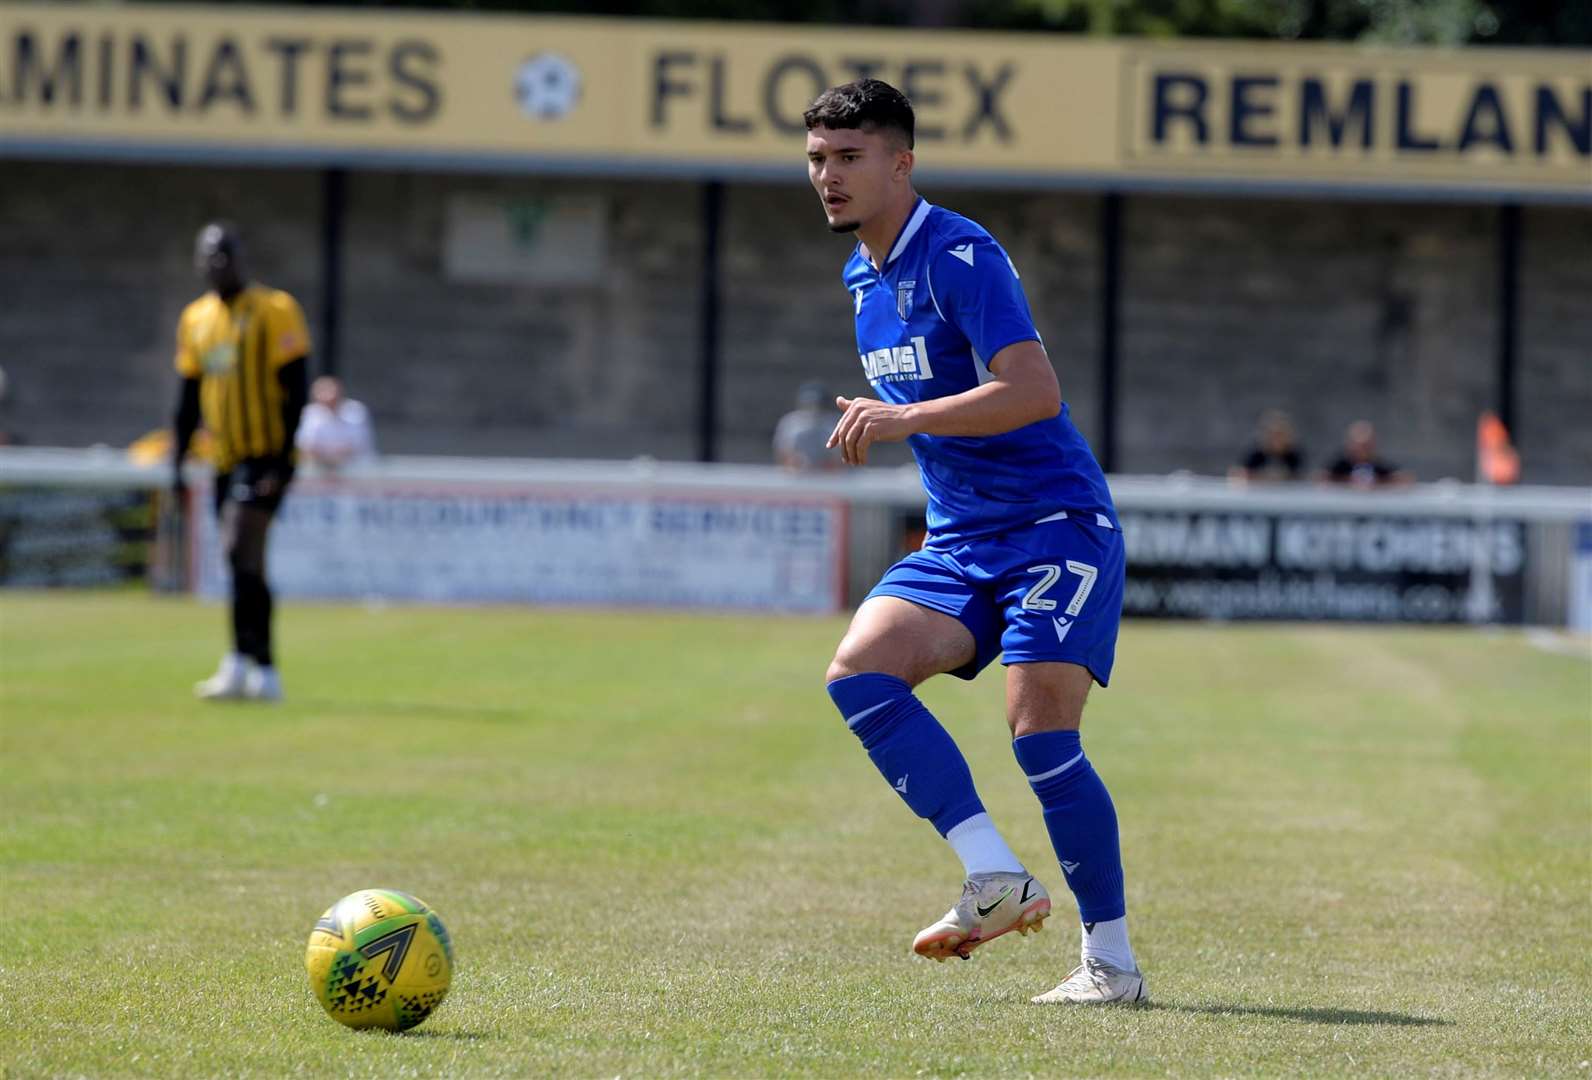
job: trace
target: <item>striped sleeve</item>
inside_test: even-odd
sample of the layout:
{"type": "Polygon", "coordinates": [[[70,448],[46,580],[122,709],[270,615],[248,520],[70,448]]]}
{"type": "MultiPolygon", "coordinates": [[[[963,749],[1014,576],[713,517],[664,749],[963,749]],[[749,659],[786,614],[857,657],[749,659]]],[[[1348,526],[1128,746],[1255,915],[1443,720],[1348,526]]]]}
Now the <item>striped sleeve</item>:
{"type": "Polygon", "coordinates": [[[311,343],[306,321],[300,305],[289,293],[277,291],[272,295],[267,311],[270,339],[268,343],[269,368],[274,371],[291,362],[310,354],[311,343]]]}

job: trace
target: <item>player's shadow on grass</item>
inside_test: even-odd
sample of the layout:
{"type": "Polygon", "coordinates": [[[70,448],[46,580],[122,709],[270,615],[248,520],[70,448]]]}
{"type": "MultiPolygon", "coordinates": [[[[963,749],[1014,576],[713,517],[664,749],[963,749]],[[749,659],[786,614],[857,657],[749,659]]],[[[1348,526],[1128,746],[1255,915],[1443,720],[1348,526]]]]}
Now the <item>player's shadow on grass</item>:
{"type": "Polygon", "coordinates": [[[1253,1016],[1331,1025],[1407,1026],[1414,1027],[1437,1026],[1451,1026],[1453,1022],[1445,1019],[1388,1012],[1330,1008],[1296,1008],[1211,1004],[1198,1005],[1163,1002],[1151,1002],[1148,1008],[1220,1016],[1226,1015],[1253,1016]]]}

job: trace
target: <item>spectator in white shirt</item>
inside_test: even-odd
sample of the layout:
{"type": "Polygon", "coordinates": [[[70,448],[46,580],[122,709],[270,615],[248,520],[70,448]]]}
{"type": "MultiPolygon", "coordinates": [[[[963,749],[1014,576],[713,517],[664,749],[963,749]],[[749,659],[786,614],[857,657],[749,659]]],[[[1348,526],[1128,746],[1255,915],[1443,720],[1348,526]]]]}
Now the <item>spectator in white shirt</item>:
{"type": "Polygon", "coordinates": [[[329,472],[371,460],[375,455],[374,437],[369,412],[362,403],[344,396],[341,381],[332,376],[321,376],[314,381],[311,392],[312,402],[305,407],[295,442],[304,460],[329,472]]]}

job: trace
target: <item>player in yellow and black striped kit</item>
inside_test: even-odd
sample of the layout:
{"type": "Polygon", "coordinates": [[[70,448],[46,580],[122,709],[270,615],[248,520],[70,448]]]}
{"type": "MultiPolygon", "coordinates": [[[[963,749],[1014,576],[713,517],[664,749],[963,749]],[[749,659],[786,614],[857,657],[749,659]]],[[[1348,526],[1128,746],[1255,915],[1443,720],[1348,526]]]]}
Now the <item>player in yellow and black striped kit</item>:
{"type": "Polygon", "coordinates": [[[198,684],[195,692],[203,699],[280,700],[282,689],[273,659],[271,634],[272,598],[265,574],[267,538],[270,524],[294,475],[294,437],[307,397],[307,369],[310,341],[302,310],[289,293],[246,281],[237,231],[229,225],[214,222],[201,229],[195,245],[195,263],[211,290],[185,308],[179,321],[175,364],[182,386],[175,421],[174,490],[186,500],[181,461],[201,420],[212,436],[215,455],[214,505],[232,575],[231,621],[233,646],[214,675],[198,684]]]}

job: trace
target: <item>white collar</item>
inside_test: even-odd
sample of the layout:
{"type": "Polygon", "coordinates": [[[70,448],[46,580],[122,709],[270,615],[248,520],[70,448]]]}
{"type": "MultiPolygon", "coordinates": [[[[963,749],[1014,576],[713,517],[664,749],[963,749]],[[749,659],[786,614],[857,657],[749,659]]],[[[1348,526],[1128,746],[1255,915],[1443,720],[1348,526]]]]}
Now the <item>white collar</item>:
{"type": "Polygon", "coordinates": [[[901,255],[907,245],[922,225],[932,207],[927,201],[920,196],[916,207],[896,241],[884,265],[888,265],[901,255]]]}

